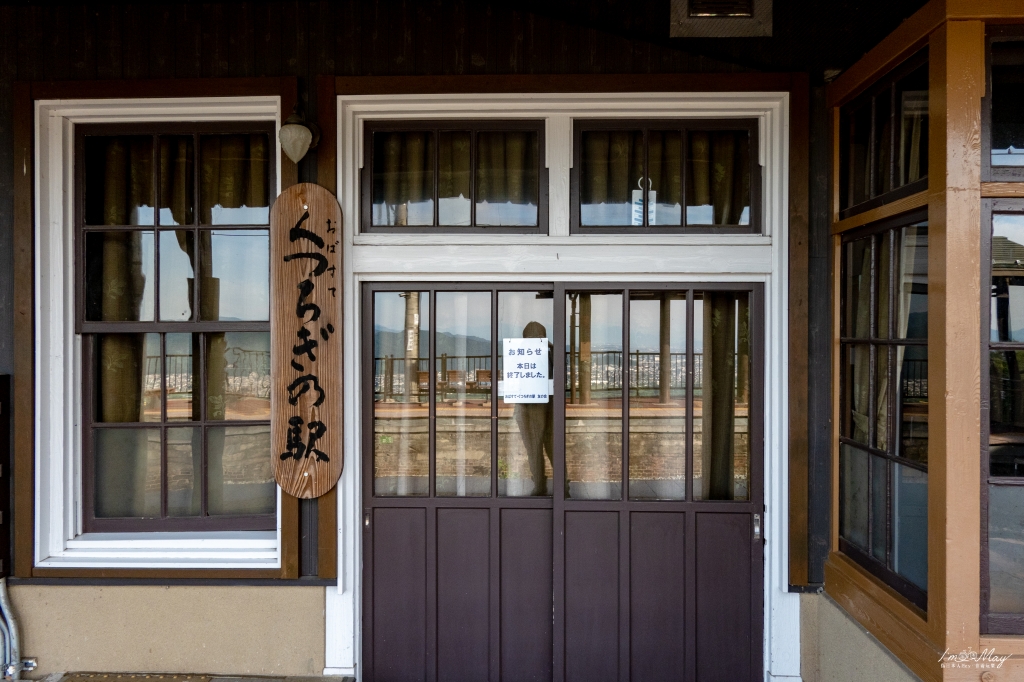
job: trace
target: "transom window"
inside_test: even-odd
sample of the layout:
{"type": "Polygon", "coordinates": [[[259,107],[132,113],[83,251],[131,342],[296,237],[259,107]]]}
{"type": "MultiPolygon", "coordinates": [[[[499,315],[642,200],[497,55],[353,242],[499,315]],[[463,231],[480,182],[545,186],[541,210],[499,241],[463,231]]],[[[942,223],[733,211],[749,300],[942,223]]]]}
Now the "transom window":
{"type": "Polygon", "coordinates": [[[155,530],[275,529],[276,489],[270,462],[269,227],[270,188],[275,186],[273,126],[251,123],[114,127],[79,126],[76,137],[77,326],[83,340],[84,527],[86,531],[155,530]]]}

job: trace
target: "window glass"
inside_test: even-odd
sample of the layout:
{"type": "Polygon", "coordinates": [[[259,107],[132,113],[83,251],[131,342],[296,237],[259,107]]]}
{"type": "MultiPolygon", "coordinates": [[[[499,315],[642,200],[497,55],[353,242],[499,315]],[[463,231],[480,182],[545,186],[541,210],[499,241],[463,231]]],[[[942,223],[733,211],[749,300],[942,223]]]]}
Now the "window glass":
{"type": "Polygon", "coordinates": [[[434,133],[426,131],[405,131],[401,132],[373,132],[373,225],[412,226],[434,225],[434,133]]]}
{"type": "Polygon", "coordinates": [[[893,159],[892,148],[893,143],[892,128],[893,117],[892,106],[892,91],[887,88],[876,96],[874,102],[874,145],[873,195],[878,196],[892,189],[892,163],[893,159]]]}
{"type": "Polygon", "coordinates": [[[87,225],[127,226],[154,225],[153,136],[86,136],[85,141],[85,221],[87,225]]]}
{"type": "Polygon", "coordinates": [[[161,512],[161,434],[158,428],[100,428],[93,431],[93,459],[95,470],[95,517],[100,518],[147,518],[159,517],[161,512]]]}
{"type": "Polygon", "coordinates": [[[665,130],[651,130],[648,134],[648,185],[649,189],[648,202],[648,221],[650,225],[667,226],[682,226],[682,135],[681,131],[665,130]]]}
{"type": "Polygon", "coordinates": [[[533,226],[538,224],[538,134],[533,131],[481,131],[477,135],[476,199],[476,224],[482,226],[533,226]]]}
{"type": "Polygon", "coordinates": [[[200,230],[199,308],[201,320],[264,321],[269,320],[269,230],[200,230]]]}
{"type": "Polygon", "coordinates": [[[686,225],[748,225],[750,221],[750,145],[749,134],[745,131],[692,131],[688,133],[688,143],[686,225]]]}
{"type": "Polygon", "coordinates": [[[992,219],[991,265],[990,336],[991,341],[1012,342],[1024,342],[1024,214],[995,214],[992,219]]]}
{"type": "Polygon", "coordinates": [[[252,426],[238,426],[210,427],[207,432],[209,514],[214,515],[266,515],[274,513],[276,506],[276,484],[271,465],[270,425],[256,425],[252,426]]]}
{"type": "Polygon", "coordinates": [[[154,317],[154,296],[155,284],[154,261],[154,235],[152,231],[141,231],[93,232],[85,233],[85,319],[91,321],[125,322],[132,321],[152,321],[154,317]]]}
{"type": "Polygon", "coordinates": [[[896,186],[901,186],[918,180],[927,175],[928,159],[928,132],[929,128],[928,99],[928,65],[924,64],[896,83],[896,98],[895,105],[898,118],[896,122],[898,129],[896,143],[896,155],[894,162],[896,171],[895,182],[896,186]]]}
{"type": "Polygon", "coordinates": [[[642,130],[594,130],[581,132],[580,183],[580,219],[582,225],[643,225],[644,135],[642,130]],[[640,212],[634,216],[633,203],[639,204],[640,212]]]}
{"type": "Polygon", "coordinates": [[[439,136],[438,165],[438,203],[439,221],[440,225],[461,226],[471,226],[471,133],[467,131],[440,131],[439,136]]]}
{"type": "Polygon", "coordinates": [[[201,135],[199,179],[201,225],[269,225],[269,137],[265,134],[232,135],[201,135]]]}
{"type": "Polygon", "coordinates": [[[173,226],[192,225],[194,220],[194,136],[161,136],[159,150],[159,225],[164,226],[173,226]]]}
{"type": "Polygon", "coordinates": [[[1024,117],[1021,112],[1024,108],[1024,93],[1021,88],[1024,83],[1024,41],[1016,40],[1003,42],[993,41],[991,45],[991,166],[996,167],[1015,167],[1024,166],[1024,117]]]}
{"type": "Polygon", "coordinates": [[[1019,487],[990,485],[988,489],[988,554],[989,576],[989,613],[1024,614],[1024,495],[1019,487]]]}

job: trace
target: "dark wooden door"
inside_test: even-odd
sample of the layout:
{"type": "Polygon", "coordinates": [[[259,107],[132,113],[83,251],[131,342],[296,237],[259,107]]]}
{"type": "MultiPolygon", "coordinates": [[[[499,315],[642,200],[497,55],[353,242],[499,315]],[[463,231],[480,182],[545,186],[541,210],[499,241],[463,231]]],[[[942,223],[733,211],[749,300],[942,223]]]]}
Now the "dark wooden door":
{"type": "Polygon", "coordinates": [[[363,659],[364,679],[373,681],[528,680],[754,680],[762,677],[763,568],[762,515],[763,402],[761,288],[757,285],[508,285],[403,283],[365,288],[364,378],[365,415],[363,659]],[[504,357],[508,338],[547,337],[550,349],[547,374],[558,389],[548,403],[506,403],[500,380],[523,359],[504,357]]]}

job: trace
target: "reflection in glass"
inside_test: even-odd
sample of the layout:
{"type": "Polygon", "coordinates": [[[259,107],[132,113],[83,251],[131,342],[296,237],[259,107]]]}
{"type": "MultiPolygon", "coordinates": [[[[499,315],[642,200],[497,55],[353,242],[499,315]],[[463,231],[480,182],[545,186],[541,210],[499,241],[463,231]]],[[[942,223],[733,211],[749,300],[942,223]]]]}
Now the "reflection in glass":
{"type": "Polygon", "coordinates": [[[266,425],[247,426],[211,427],[207,431],[208,459],[208,510],[210,515],[244,515],[273,514],[276,509],[276,485],[271,466],[270,426],[266,425]]]}
{"type": "Polygon", "coordinates": [[[471,224],[471,189],[470,184],[471,150],[471,134],[466,131],[441,131],[439,135],[438,164],[438,202],[439,224],[445,226],[467,226],[471,224]]]}
{"type": "Polygon", "coordinates": [[[682,134],[678,131],[650,131],[648,145],[648,172],[649,176],[648,213],[648,221],[649,225],[678,226],[682,224],[682,134]]]}
{"type": "Polygon", "coordinates": [[[159,231],[160,250],[160,319],[167,321],[189,321],[192,317],[193,288],[194,284],[195,232],[188,230],[159,231]]]}
{"type": "Polygon", "coordinates": [[[85,219],[86,225],[154,225],[153,158],[153,138],[149,136],[86,136],[85,141],[85,219]]]}
{"type": "Polygon", "coordinates": [[[1024,476],[1024,376],[1024,350],[991,350],[990,355],[990,433],[989,438],[990,472],[992,476],[1024,476]]]}
{"type": "Polygon", "coordinates": [[[94,336],[96,363],[95,369],[96,375],[94,405],[94,421],[107,423],[128,422],[157,422],[161,420],[161,399],[160,334],[106,334],[94,336]]]}
{"type": "Polygon", "coordinates": [[[892,494],[893,555],[893,566],[895,571],[923,590],[927,590],[928,544],[928,482],[927,473],[916,469],[898,464],[892,464],[894,483],[892,494]]]}
{"type": "Polygon", "coordinates": [[[871,238],[864,238],[846,244],[845,282],[846,312],[847,318],[843,336],[856,338],[869,338],[871,332],[870,328],[871,314],[870,310],[871,300],[871,238]]]}
{"type": "Polygon", "coordinates": [[[899,434],[896,454],[926,465],[928,461],[928,405],[927,346],[896,346],[896,384],[899,402],[897,414],[899,434]]]}
{"type": "Polygon", "coordinates": [[[152,321],[154,312],[154,234],[150,231],[121,231],[117,232],[88,232],[85,236],[85,319],[89,321],[152,321]]]}
{"type": "Polygon", "coordinates": [[[748,499],[749,461],[750,343],[750,317],[748,292],[696,292],[694,304],[694,332],[695,376],[699,376],[700,384],[694,387],[694,451],[693,493],[695,499],[723,500],[748,499]]]}
{"type": "Polygon", "coordinates": [[[262,133],[248,134],[200,135],[200,164],[199,173],[201,225],[269,225],[269,137],[262,133]]]}
{"type": "Polygon", "coordinates": [[[476,202],[476,224],[483,226],[532,226],[538,224],[538,134],[534,131],[482,131],[477,134],[476,202]]]}
{"type": "Polygon", "coordinates": [[[133,517],[159,517],[161,509],[161,453],[160,430],[155,428],[98,428],[93,430],[93,455],[95,483],[95,517],[100,518],[133,517]]]}
{"type": "Polygon", "coordinates": [[[194,187],[194,148],[192,136],[161,136],[159,143],[159,224],[163,226],[193,225],[194,187]]]}
{"type": "Polygon", "coordinates": [[[199,516],[201,512],[201,491],[196,481],[197,473],[202,473],[201,453],[202,444],[201,440],[202,432],[199,427],[167,428],[166,458],[167,462],[167,515],[171,517],[199,516]]]}
{"type": "Polygon", "coordinates": [[[840,444],[840,453],[842,497],[840,528],[841,536],[848,541],[862,548],[868,548],[868,455],[863,451],[845,444],[840,444]]]}
{"type": "Polygon", "coordinates": [[[898,241],[898,260],[896,278],[897,285],[896,298],[896,325],[895,334],[897,338],[918,339],[926,339],[928,335],[927,322],[928,282],[928,249],[927,222],[901,228],[896,234],[898,241]]]}
{"type": "Polygon", "coordinates": [[[870,198],[870,177],[871,165],[869,160],[871,124],[871,106],[869,101],[850,114],[843,108],[841,119],[841,144],[845,149],[845,162],[840,169],[841,176],[840,189],[842,194],[841,207],[846,208],[862,203],[870,198]]]}
{"type": "Polygon", "coordinates": [[[888,531],[887,525],[888,483],[888,475],[889,462],[885,459],[872,455],[868,457],[871,473],[871,499],[872,513],[871,536],[871,554],[884,563],[888,560],[886,556],[888,531]]]}
{"type": "Polygon", "coordinates": [[[847,374],[846,383],[846,404],[849,416],[847,437],[866,445],[869,445],[870,413],[870,347],[866,345],[851,345],[846,347],[847,374]]]}
{"type": "Polygon", "coordinates": [[[670,292],[638,292],[630,291],[629,360],[629,495],[631,499],[685,499],[686,409],[686,294],[670,292]]]}
{"type": "Polygon", "coordinates": [[[221,332],[206,334],[207,406],[207,420],[261,420],[270,419],[270,332],[221,332]]]}
{"type": "Polygon", "coordinates": [[[202,320],[240,320],[263,321],[269,319],[269,232],[265,230],[203,230],[199,232],[201,245],[200,288],[200,316],[202,320]]]}
{"type": "Polygon", "coordinates": [[[891,188],[892,128],[891,91],[887,89],[875,96],[875,114],[874,139],[875,150],[874,161],[875,165],[873,197],[887,192],[891,188]]]}
{"type": "Polygon", "coordinates": [[[892,232],[886,232],[878,236],[877,243],[878,260],[876,266],[878,271],[876,287],[877,291],[876,302],[877,317],[876,317],[875,338],[885,339],[889,338],[891,290],[891,264],[890,260],[892,253],[891,240],[892,232]]]}
{"type": "Polygon", "coordinates": [[[435,358],[435,419],[436,495],[441,496],[490,496],[491,452],[491,292],[439,292],[435,295],[436,305],[435,358]]]}
{"type": "Polygon", "coordinates": [[[915,181],[927,176],[928,164],[928,65],[924,64],[896,84],[896,105],[900,118],[896,121],[899,128],[897,144],[896,171],[896,186],[901,186],[915,181]]]}
{"type": "Polygon", "coordinates": [[[890,348],[886,346],[874,346],[876,375],[875,386],[876,399],[875,408],[875,438],[874,443],[875,447],[881,450],[889,451],[889,399],[890,395],[889,368],[890,348]]]}
{"type": "Polygon", "coordinates": [[[623,372],[622,317],[622,294],[573,292],[566,295],[566,350],[568,361],[565,424],[565,453],[567,484],[571,499],[622,499],[622,386],[623,372]]]}
{"type": "Polygon", "coordinates": [[[993,226],[991,248],[992,276],[990,313],[991,341],[1024,342],[1024,214],[995,214],[992,219],[993,226]]]}
{"type": "Polygon", "coordinates": [[[990,596],[989,613],[1024,613],[1024,488],[1013,486],[989,485],[988,514],[988,560],[990,596]]]}
{"type": "MultiPolygon", "coordinates": [[[[553,477],[553,395],[546,404],[536,403],[505,404],[503,397],[502,385],[499,380],[498,401],[498,495],[511,497],[553,494],[547,481],[553,477]]],[[[553,298],[551,292],[498,292],[498,339],[519,338],[549,338],[549,359],[548,376],[552,378],[554,357],[551,341],[553,318],[553,298]]],[[[499,377],[504,370],[504,345],[500,345],[498,354],[499,377]]]]}
{"type": "Polygon", "coordinates": [[[432,132],[418,131],[404,132],[374,132],[373,137],[373,155],[372,224],[401,226],[434,225],[434,136],[432,132]]]}
{"type": "Polygon", "coordinates": [[[688,133],[687,190],[686,225],[748,225],[750,221],[750,141],[748,131],[693,131],[688,133]]]}
{"type": "Polygon", "coordinates": [[[429,443],[428,407],[430,384],[429,351],[429,292],[375,292],[374,297],[374,424],[373,428],[374,470],[374,495],[426,495],[428,491],[429,443]]]}
{"type": "Polygon", "coordinates": [[[580,177],[580,217],[582,225],[643,225],[642,192],[644,160],[643,131],[582,131],[581,136],[582,147],[580,177]],[[634,205],[638,205],[640,210],[635,210],[634,205]]]}
{"type": "Polygon", "coordinates": [[[991,46],[991,101],[992,111],[991,140],[991,166],[1024,166],[1024,117],[1020,116],[1024,108],[1024,93],[1021,92],[1022,72],[1024,65],[1024,41],[992,41],[991,46]]]}
{"type": "Polygon", "coordinates": [[[183,333],[167,333],[165,339],[166,420],[171,421],[197,421],[201,419],[198,400],[194,399],[199,387],[199,334],[183,333]]]}

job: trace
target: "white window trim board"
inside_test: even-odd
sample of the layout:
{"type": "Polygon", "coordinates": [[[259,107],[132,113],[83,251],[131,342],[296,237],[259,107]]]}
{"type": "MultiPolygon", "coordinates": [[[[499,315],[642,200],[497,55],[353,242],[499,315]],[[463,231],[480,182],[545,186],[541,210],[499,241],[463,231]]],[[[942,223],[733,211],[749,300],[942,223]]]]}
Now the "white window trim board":
{"type": "MultiPolygon", "coordinates": [[[[279,96],[258,97],[64,100],[44,100],[35,102],[35,273],[34,277],[35,351],[35,494],[34,565],[38,567],[85,568],[187,568],[278,569],[281,565],[280,490],[277,502],[277,529],[269,531],[170,533],[82,533],[81,402],[81,338],[74,333],[75,309],[73,191],[74,130],[77,124],[194,121],[273,121],[279,128],[281,119],[279,96]]],[[[282,158],[275,138],[278,169],[282,158]]]]}
{"type": "Polygon", "coordinates": [[[337,102],[339,199],[346,217],[343,230],[344,320],[344,470],[338,486],[338,590],[329,589],[326,606],[326,674],[357,674],[362,650],[362,501],[361,416],[363,405],[359,367],[362,317],[359,287],[367,281],[595,281],[763,282],[765,286],[765,493],[764,656],[765,678],[800,676],[799,595],[788,593],[788,356],[788,269],[789,95],[778,92],[739,93],[635,93],[339,96],[337,102]],[[572,161],[572,121],[579,118],[755,118],[759,120],[759,159],[762,165],[763,233],[758,235],[649,235],[569,234],[569,173],[572,161]],[[362,163],[362,123],[371,119],[528,118],[546,119],[545,161],[549,171],[549,235],[415,234],[359,234],[360,170],[362,163]]]}

